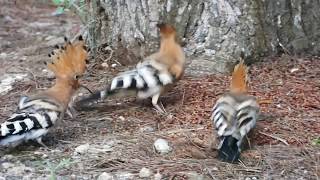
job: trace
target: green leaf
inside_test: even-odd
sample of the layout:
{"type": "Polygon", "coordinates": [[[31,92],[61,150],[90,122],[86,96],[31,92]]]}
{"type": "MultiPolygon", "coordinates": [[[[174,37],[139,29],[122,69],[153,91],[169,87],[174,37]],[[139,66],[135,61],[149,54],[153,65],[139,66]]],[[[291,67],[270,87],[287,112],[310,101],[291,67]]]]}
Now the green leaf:
{"type": "Polygon", "coordinates": [[[62,4],[64,1],[65,0],[53,0],[51,1],[55,4],[54,5],[58,6],[62,4]]]}
{"type": "Polygon", "coordinates": [[[62,6],[58,7],[54,13],[54,15],[59,15],[64,13],[64,7],[60,7],[62,6]]]}
{"type": "Polygon", "coordinates": [[[320,138],[317,138],[312,141],[312,145],[316,145],[314,146],[319,145],[320,145],[320,138]]]}

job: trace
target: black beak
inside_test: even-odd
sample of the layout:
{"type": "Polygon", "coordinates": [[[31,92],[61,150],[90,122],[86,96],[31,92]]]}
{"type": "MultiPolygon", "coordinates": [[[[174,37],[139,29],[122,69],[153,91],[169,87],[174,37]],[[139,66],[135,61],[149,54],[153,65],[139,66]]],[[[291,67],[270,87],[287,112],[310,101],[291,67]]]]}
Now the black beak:
{"type": "Polygon", "coordinates": [[[79,86],[85,89],[91,93],[92,95],[93,93],[89,88],[84,85],[81,85],[79,86]]]}

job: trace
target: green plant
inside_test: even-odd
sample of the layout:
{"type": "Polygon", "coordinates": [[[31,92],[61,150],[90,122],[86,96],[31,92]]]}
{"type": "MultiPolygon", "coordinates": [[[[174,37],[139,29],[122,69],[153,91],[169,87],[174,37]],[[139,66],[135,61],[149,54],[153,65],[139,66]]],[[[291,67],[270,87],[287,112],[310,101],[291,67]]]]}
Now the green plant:
{"type": "Polygon", "coordinates": [[[53,4],[58,7],[57,8],[56,11],[53,13],[57,15],[62,14],[66,11],[69,10],[73,11],[73,12],[79,16],[83,23],[85,19],[86,8],[86,4],[85,0],[52,0],[53,4]]]}
{"type": "Polygon", "coordinates": [[[57,172],[62,169],[71,165],[74,162],[71,162],[70,158],[66,158],[68,159],[63,159],[58,163],[53,163],[48,160],[40,162],[35,163],[37,164],[41,167],[43,167],[47,169],[50,173],[50,175],[49,179],[52,180],[56,180],[57,178],[57,172]]]}
{"type": "Polygon", "coordinates": [[[317,138],[312,141],[312,145],[320,145],[320,138],[317,138]]]}

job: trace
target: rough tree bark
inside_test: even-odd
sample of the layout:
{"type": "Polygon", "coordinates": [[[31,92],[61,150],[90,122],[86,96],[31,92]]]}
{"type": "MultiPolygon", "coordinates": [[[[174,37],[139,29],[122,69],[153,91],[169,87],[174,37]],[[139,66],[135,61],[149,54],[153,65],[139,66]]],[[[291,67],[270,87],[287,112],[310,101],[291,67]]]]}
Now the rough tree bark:
{"type": "MultiPolygon", "coordinates": [[[[193,74],[222,72],[226,72],[233,63],[238,59],[240,52],[244,52],[249,59],[255,60],[262,56],[278,53],[279,51],[284,50],[294,54],[306,53],[311,54],[319,54],[320,50],[320,0],[314,0],[195,0],[91,0],[90,5],[92,12],[89,25],[92,45],[97,46],[104,44],[108,44],[114,49],[120,49],[129,55],[127,57],[130,62],[134,57],[139,58],[144,56],[154,51],[158,45],[158,35],[155,26],[158,22],[167,22],[175,25],[188,57],[189,64],[188,71],[193,74]]],[[[120,51],[116,53],[124,53],[120,51]]]]}

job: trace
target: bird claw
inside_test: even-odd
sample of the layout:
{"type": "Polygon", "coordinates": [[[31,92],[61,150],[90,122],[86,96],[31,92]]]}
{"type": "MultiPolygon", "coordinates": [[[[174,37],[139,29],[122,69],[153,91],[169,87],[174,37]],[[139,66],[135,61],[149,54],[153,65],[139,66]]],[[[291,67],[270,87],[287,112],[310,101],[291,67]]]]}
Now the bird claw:
{"type": "Polygon", "coordinates": [[[37,143],[41,145],[43,149],[44,148],[46,150],[53,150],[51,149],[46,145],[42,142],[42,138],[38,138],[37,140],[36,138],[37,143]]]}

